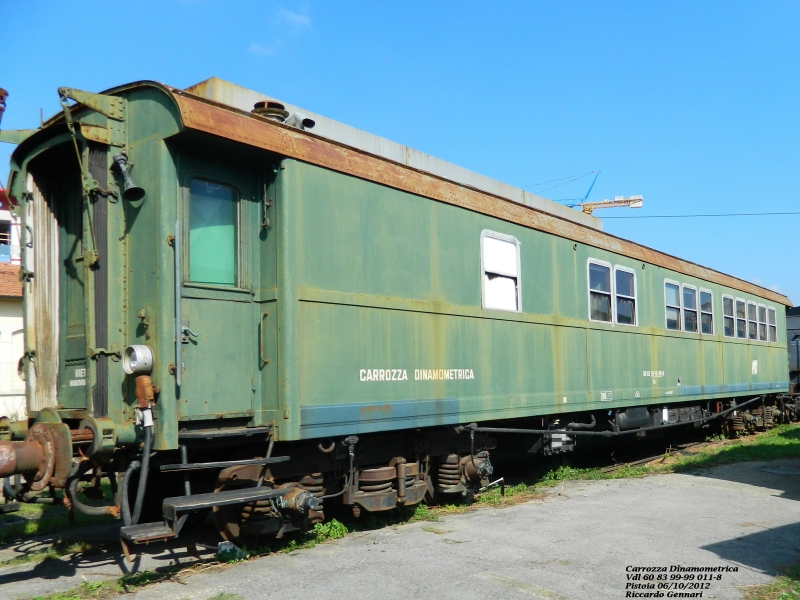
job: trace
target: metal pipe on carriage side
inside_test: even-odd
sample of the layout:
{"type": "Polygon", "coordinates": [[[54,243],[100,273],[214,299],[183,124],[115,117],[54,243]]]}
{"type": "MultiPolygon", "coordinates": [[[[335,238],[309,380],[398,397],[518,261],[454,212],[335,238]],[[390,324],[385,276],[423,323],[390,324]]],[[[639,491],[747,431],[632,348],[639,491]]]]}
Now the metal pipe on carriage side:
{"type": "Polygon", "coordinates": [[[591,435],[605,437],[632,434],[645,431],[659,430],[684,425],[707,422],[716,419],[721,418],[734,411],[755,402],[763,400],[764,396],[758,396],[743,403],[720,412],[706,417],[662,425],[642,428],[618,431],[613,431],[609,430],[601,431],[563,430],[544,430],[488,427],[480,427],[473,423],[467,426],[460,427],[461,432],[469,430],[482,433],[534,434],[541,434],[564,433],[571,435],[591,435]]]}
{"type": "Polygon", "coordinates": [[[590,436],[611,437],[629,434],[633,434],[644,431],[660,430],[681,425],[706,422],[716,417],[705,418],[690,420],[658,426],[635,429],[616,431],[611,430],[599,431],[568,430],[564,429],[554,430],[544,430],[488,427],[475,427],[474,431],[481,433],[533,434],[567,434],[571,436],[578,435],[590,436]]]}
{"type": "Polygon", "coordinates": [[[180,220],[176,220],[173,247],[174,250],[175,290],[175,375],[177,388],[181,386],[182,359],[182,328],[181,305],[182,264],[181,249],[181,224],[180,220]]]}

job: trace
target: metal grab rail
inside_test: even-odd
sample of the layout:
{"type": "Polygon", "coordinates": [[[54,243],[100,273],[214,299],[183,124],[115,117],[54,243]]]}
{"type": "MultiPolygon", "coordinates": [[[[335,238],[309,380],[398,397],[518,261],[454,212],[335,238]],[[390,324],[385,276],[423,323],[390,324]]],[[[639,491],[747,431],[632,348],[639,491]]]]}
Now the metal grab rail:
{"type": "Polygon", "coordinates": [[[175,231],[173,244],[175,268],[175,368],[176,386],[181,387],[182,357],[182,329],[181,306],[182,280],[181,230],[181,224],[180,220],[176,220],[175,227],[175,231]]]}

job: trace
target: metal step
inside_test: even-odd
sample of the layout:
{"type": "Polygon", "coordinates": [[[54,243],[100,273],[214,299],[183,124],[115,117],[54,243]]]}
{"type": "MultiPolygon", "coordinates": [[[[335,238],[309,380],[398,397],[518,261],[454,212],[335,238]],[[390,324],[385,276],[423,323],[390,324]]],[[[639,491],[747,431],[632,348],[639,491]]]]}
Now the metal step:
{"type": "Polygon", "coordinates": [[[163,541],[175,537],[173,530],[162,522],[149,523],[125,526],[120,529],[120,536],[123,540],[131,542],[135,544],[143,544],[159,541],[163,541]]]}
{"type": "Polygon", "coordinates": [[[225,491],[168,498],[164,500],[162,508],[164,517],[173,523],[177,522],[179,513],[218,506],[241,504],[262,500],[282,497],[286,494],[286,490],[282,489],[277,490],[266,487],[250,487],[225,491]]]}
{"type": "Polygon", "coordinates": [[[291,457],[285,456],[262,458],[242,460],[197,463],[173,464],[161,465],[160,470],[164,472],[209,469],[248,465],[262,465],[279,463],[288,461],[291,457]]]}

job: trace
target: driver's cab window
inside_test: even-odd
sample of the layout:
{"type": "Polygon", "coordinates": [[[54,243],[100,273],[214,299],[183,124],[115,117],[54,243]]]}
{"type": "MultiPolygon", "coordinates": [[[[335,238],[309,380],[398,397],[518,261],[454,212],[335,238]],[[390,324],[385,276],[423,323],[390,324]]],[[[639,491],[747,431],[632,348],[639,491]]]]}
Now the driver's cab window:
{"type": "Polygon", "coordinates": [[[196,178],[191,180],[189,202],[189,278],[190,282],[223,285],[237,285],[237,243],[238,195],[233,187],[223,184],[196,178]]]}

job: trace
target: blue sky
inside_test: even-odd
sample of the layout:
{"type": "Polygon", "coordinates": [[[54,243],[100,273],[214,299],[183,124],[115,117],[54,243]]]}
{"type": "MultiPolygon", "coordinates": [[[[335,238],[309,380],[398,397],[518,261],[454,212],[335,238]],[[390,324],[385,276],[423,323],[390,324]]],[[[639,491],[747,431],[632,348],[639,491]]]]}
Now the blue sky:
{"type": "MultiPolygon", "coordinates": [[[[589,199],[642,193],[646,201],[642,210],[614,209],[598,212],[609,232],[780,291],[800,304],[800,215],[685,219],[610,219],[619,216],[800,211],[800,3],[796,2],[402,2],[294,2],[186,0],[52,3],[0,1],[3,42],[0,86],[10,91],[3,129],[36,127],[41,107],[46,117],[58,110],[56,88],[63,85],[95,91],[138,79],[154,79],[182,88],[215,75],[377,134],[514,185],[523,186],[598,169],[603,170],[589,199]]],[[[591,179],[586,178],[544,193],[554,199],[584,196],[591,179]]],[[[0,180],[7,180],[10,145],[0,144],[0,180]]]]}

